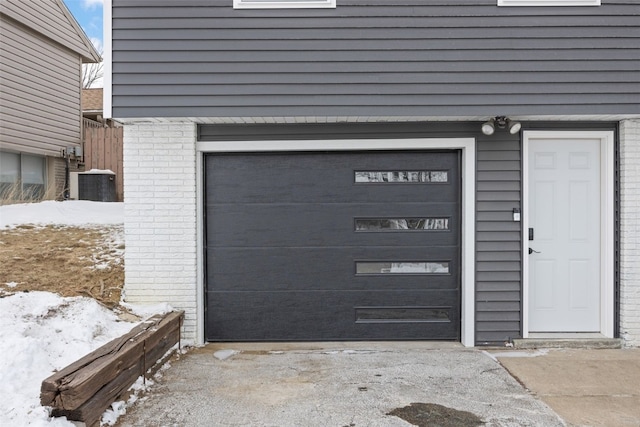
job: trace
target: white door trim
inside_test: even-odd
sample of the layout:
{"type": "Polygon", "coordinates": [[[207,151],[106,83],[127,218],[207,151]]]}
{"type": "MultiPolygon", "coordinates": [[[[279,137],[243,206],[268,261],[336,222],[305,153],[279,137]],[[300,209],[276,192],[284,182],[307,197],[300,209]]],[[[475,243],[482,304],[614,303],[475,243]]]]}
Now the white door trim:
{"type": "MultiPolygon", "coordinates": [[[[267,152],[300,151],[347,151],[370,150],[453,149],[459,149],[462,153],[462,208],[461,253],[462,257],[461,280],[461,341],[464,346],[471,347],[475,346],[475,192],[476,170],[476,142],[474,138],[437,138],[415,139],[381,139],[313,140],[251,141],[230,141],[196,142],[198,177],[197,181],[198,227],[198,280],[199,294],[197,311],[199,325],[204,325],[204,257],[202,248],[203,234],[203,220],[204,180],[202,159],[204,153],[219,152],[267,152]]],[[[203,326],[199,326],[198,341],[204,342],[203,326]]]]}
{"type": "Polygon", "coordinates": [[[523,174],[522,223],[523,285],[523,338],[529,338],[529,279],[528,232],[529,224],[528,220],[529,188],[529,169],[528,162],[530,145],[534,139],[575,139],[580,138],[599,139],[601,146],[601,246],[601,281],[600,334],[608,338],[614,338],[614,318],[615,314],[614,303],[614,134],[610,131],[523,131],[523,142],[522,166],[523,174]]]}

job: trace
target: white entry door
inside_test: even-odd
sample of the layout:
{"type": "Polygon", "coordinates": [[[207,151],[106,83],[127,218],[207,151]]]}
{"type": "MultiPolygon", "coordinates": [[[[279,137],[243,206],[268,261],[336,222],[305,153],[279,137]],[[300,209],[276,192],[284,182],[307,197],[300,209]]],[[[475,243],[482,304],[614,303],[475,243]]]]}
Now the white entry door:
{"type": "Polygon", "coordinates": [[[528,245],[524,256],[528,258],[528,331],[533,332],[602,332],[602,323],[603,267],[603,232],[602,156],[603,143],[601,139],[584,137],[566,138],[528,138],[528,203],[525,235],[528,245]]]}

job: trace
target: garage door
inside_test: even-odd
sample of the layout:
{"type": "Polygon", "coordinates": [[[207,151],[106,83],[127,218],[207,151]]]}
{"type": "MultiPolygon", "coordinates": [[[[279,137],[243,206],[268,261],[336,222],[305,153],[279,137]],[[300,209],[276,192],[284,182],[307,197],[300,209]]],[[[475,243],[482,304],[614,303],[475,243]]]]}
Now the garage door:
{"type": "Polygon", "coordinates": [[[460,335],[460,153],[456,151],[421,152],[273,153],[207,155],[205,160],[206,188],[205,214],[206,234],[206,336],[209,341],[313,340],[395,340],[418,339],[458,340],[460,335]]]}

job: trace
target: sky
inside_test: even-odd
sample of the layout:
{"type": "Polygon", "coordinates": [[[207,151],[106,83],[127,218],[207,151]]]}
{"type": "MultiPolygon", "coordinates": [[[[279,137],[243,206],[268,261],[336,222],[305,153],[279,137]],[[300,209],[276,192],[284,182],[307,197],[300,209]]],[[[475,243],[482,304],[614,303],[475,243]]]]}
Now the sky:
{"type": "Polygon", "coordinates": [[[66,5],[80,25],[86,34],[91,40],[99,53],[103,51],[103,0],[63,0],[66,5]]]}

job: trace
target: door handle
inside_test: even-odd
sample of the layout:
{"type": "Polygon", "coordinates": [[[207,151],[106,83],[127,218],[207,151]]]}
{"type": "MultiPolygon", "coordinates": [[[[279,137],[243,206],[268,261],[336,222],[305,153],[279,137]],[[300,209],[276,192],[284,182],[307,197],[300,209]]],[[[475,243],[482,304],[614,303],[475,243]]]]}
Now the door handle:
{"type": "Polygon", "coordinates": [[[538,253],[538,254],[542,252],[538,251],[537,251],[531,248],[528,248],[528,253],[530,254],[534,253],[538,253]]]}

